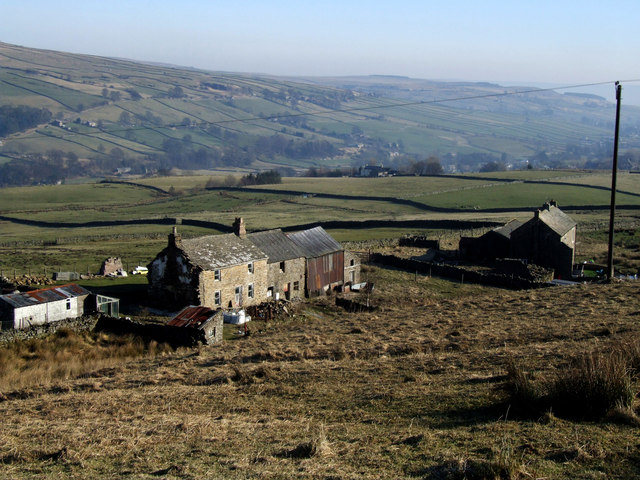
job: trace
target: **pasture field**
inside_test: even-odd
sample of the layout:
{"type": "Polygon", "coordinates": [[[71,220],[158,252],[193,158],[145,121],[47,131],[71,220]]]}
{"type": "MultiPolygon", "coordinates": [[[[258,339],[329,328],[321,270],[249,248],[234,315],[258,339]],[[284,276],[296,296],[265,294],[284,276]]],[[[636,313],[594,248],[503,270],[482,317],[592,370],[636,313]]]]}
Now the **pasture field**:
{"type": "MultiPolygon", "coordinates": [[[[609,193],[605,185],[608,176],[602,172],[522,171],[469,176],[364,178],[285,178],[282,184],[253,187],[237,190],[206,190],[205,186],[212,176],[178,176],[142,179],[135,185],[116,183],[92,183],[0,189],[0,271],[15,271],[96,270],[103,259],[110,256],[119,256],[128,263],[148,263],[163,246],[174,218],[205,221],[230,226],[235,217],[242,216],[251,231],[311,224],[315,222],[381,220],[389,222],[425,220],[453,220],[505,222],[513,218],[524,220],[530,218],[534,209],[551,199],[581,209],[567,212],[578,221],[578,258],[602,256],[602,232],[607,230],[609,193]],[[339,198],[328,198],[312,194],[334,194],[339,198]],[[278,192],[287,190],[301,193],[278,192]]],[[[403,233],[425,234],[442,238],[448,236],[453,249],[460,235],[476,235],[483,232],[445,232],[417,226],[409,228],[389,224],[367,229],[351,228],[345,224],[329,230],[341,241],[362,241],[398,237],[403,233]]],[[[640,175],[620,174],[618,205],[640,206],[640,175]]],[[[617,214],[618,229],[637,229],[636,210],[621,208],[617,214]]],[[[178,226],[186,237],[219,232],[214,228],[178,226]]]]}
{"type": "MultiPolygon", "coordinates": [[[[511,364],[516,363],[539,384],[552,381],[582,356],[638,343],[640,328],[636,318],[640,307],[636,284],[591,285],[517,292],[450,282],[390,269],[365,267],[364,275],[377,286],[372,300],[380,309],[370,313],[348,313],[336,307],[328,297],[297,305],[292,316],[267,323],[252,322],[250,337],[233,337],[218,346],[176,350],[137,339],[63,331],[45,340],[34,340],[1,348],[0,391],[0,478],[91,478],[242,479],[248,478],[361,479],[512,479],[551,478],[556,479],[637,478],[640,474],[638,402],[590,420],[548,411],[529,410],[515,400],[510,385],[511,364]]],[[[638,393],[638,376],[633,376],[632,387],[638,393]]]]}

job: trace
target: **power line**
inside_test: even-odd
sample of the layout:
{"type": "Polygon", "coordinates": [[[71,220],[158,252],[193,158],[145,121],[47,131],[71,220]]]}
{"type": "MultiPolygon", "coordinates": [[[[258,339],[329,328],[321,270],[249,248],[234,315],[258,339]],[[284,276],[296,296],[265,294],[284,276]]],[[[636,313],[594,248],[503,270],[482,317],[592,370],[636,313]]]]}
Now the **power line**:
{"type": "MultiPolygon", "coordinates": [[[[461,101],[522,95],[552,91],[573,89],[614,84],[614,81],[597,82],[545,88],[534,88],[523,90],[510,91],[428,100],[406,102],[339,109],[328,109],[320,111],[278,114],[263,117],[257,116],[242,118],[234,118],[225,120],[194,122],[187,125],[183,123],[132,127],[110,130],[101,130],[95,133],[66,132],[59,137],[51,135],[51,137],[59,139],[74,135],[97,136],[104,134],[114,134],[124,132],[161,129],[166,128],[170,129],[191,126],[200,128],[210,126],[222,126],[235,123],[244,123],[310,116],[318,116],[345,113],[350,113],[413,106],[434,105],[461,101]]],[[[620,83],[639,83],[640,79],[621,80],[620,83]]],[[[26,134],[23,138],[33,138],[26,134]]]]}

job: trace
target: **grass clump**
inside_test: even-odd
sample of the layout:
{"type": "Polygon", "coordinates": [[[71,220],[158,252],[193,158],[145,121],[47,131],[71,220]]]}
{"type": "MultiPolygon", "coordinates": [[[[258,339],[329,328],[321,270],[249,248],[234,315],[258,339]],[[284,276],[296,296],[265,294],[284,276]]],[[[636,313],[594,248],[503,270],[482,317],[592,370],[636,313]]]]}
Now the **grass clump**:
{"type": "Polygon", "coordinates": [[[61,328],[47,337],[24,340],[17,340],[0,348],[0,392],[40,385],[49,385],[67,379],[80,376],[101,368],[109,367],[123,360],[148,355],[156,355],[173,350],[166,344],[159,344],[154,341],[148,342],[137,336],[119,336],[102,332],[78,331],[68,328],[61,328]]]}
{"type": "Polygon", "coordinates": [[[617,346],[608,352],[594,352],[578,357],[551,378],[538,383],[518,365],[513,362],[509,365],[507,387],[510,392],[510,401],[517,413],[532,416],[537,416],[551,410],[557,415],[565,418],[589,420],[600,419],[614,412],[632,412],[632,404],[637,392],[635,383],[638,373],[638,341],[634,343],[617,346]]]}

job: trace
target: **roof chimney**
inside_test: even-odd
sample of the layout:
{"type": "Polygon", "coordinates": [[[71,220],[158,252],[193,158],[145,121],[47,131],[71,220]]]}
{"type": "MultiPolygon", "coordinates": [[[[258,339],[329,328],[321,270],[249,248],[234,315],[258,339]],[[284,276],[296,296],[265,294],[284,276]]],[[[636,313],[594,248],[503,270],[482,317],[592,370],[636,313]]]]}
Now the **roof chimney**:
{"type": "Polygon", "coordinates": [[[181,236],[177,231],[177,227],[173,226],[171,235],[169,233],[168,239],[168,243],[170,247],[177,247],[181,242],[181,236]]]}
{"type": "Polygon", "coordinates": [[[236,217],[233,226],[233,231],[237,236],[241,238],[245,238],[246,236],[246,230],[243,218],[241,217],[236,217]]]}

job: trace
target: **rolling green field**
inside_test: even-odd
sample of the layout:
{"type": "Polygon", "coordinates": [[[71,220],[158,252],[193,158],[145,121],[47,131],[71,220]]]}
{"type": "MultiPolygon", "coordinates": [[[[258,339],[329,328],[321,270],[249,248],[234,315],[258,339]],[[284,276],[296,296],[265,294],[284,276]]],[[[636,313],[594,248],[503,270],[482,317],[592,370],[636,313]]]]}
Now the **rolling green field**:
{"type": "MultiPolygon", "coordinates": [[[[502,222],[515,218],[525,220],[531,217],[532,211],[553,198],[561,206],[571,206],[578,209],[568,212],[579,222],[578,231],[593,236],[594,242],[600,242],[608,220],[609,193],[605,187],[607,175],[600,173],[578,172],[524,171],[489,175],[435,177],[343,178],[285,178],[282,184],[235,190],[209,190],[203,189],[210,176],[160,177],[140,180],[140,185],[159,187],[161,191],[134,185],[111,183],[97,183],[0,189],[0,245],[0,270],[6,272],[73,270],[97,271],[102,260],[110,256],[119,256],[128,264],[147,264],[163,246],[174,219],[202,220],[230,226],[236,217],[243,216],[250,231],[310,224],[315,222],[381,220],[386,221],[447,220],[451,219],[502,222]],[[264,189],[337,195],[341,198],[285,193],[267,193],[264,189]],[[173,195],[167,193],[172,186],[177,193],[173,195]],[[152,223],[140,224],[137,220],[145,220],[152,223]],[[404,204],[404,199],[415,203],[404,204]]],[[[390,224],[374,228],[361,229],[345,224],[328,229],[342,242],[357,242],[399,237],[404,233],[428,234],[440,238],[450,235],[454,246],[460,235],[478,235],[480,231],[445,232],[417,226],[409,228],[390,224]]],[[[620,174],[618,205],[628,205],[632,209],[618,208],[618,227],[636,229],[636,208],[640,206],[640,175],[620,174]]],[[[217,229],[178,225],[179,230],[186,237],[218,233],[217,229]]],[[[592,256],[591,248],[582,245],[579,238],[578,255],[592,256]]]]}

